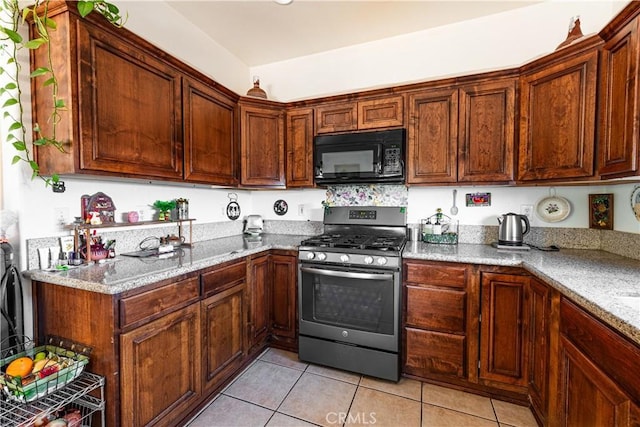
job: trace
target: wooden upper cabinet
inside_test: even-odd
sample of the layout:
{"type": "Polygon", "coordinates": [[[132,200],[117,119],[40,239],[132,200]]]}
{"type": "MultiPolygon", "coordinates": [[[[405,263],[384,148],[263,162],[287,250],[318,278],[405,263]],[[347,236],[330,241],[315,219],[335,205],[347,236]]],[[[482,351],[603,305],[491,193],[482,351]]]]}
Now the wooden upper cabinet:
{"type": "Polygon", "coordinates": [[[316,125],[316,131],[318,134],[323,133],[328,133],[348,131],[352,131],[357,130],[357,104],[354,102],[345,102],[343,103],[317,106],[315,109],[316,125]]]}
{"type": "Polygon", "coordinates": [[[401,95],[376,99],[360,101],[357,103],[358,109],[358,129],[361,130],[382,128],[400,126],[404,125],[404,97],[401,95]]]}
{"type": "Polygon", "coordinates": [[[407,184],[424,184],[451,183],[457,181],[458,120],[458,89],[453,87],[429,89],[409,95],[409,119],[407,149],[407,184]]]}
{"type": "Polygon", "coordinates": [[[404,122],[404,97],[401,95],[391,96],[386,96],[356,101],[350,101],[320,105],[315,108],[316,130],[317,134],[362,130],[367,130],[402,126],[404,122]]]}
{"type": "MultiPolygon", "coordinates": [[[[84,21],[69,13],[55,16],[58,26],[53,55],[65,66],[57,71],[62,95],[71,111],[63,113],[58,140],[68,140],[67,153],[56,153],[48,147],[37,154],[43,173],[78,173],[167,178],[183,178],[181,117],[181,75],[178,70],[143,49],[96,26],[84,21]]],[[[50,96],[49,87],[42,87],[41,81],[34,81],[34,120],[47,130],[50,96]]],[[[33,66],[39,66],[47,61],[45,49],[33,52],[33,66]]]]}
{"type": "Polygon", "coordinates": [[[287,178],[286,183],[287,187],[313,187],[314,183],[313,176],[313,141],[314,133],[313,118],[314,110],[311,108],[298,108],[287,111],[286,116],[286,144],[287,160],[286,164],[287,178]]]}
{"type": "Polygon", "coordinates": [[[614,34],[610,39],[606,40],[603,47],[601,63],[601,81],[599,99],[600,103],[599,108],[600,113],[599,122],[599,164],[598,171],[601,176],[607,178],[638,175],[639,150],[638,143],[639,133],[638,122],[640,113],[638,104],[640,95],[639,93],[638,74],[640,72],[638,27],[640,18],[635,18],[614,34]]]}
{"type": "Polygon", "coordinates": [[[223,94],[198,81],[185,78],[183,86],[184,142],[184,178],[188,181],[227,186],[237,185],[238,179],[237,173],[238,165],[237,112],[236,103],[223,94]]]}
{"type": "Polygon", "coordinates": [[[244,186],[285,186],[284,110],[279,106],[262,105],[248,101],[240,101],[241,127],[240,144],[241,166],[241,177],[240,184],[244,186]]]}
{"type": "Polygon", "coordinates": [[[546,60],[544,65],[523,73],[520,80],[521,94],[518,180],[525,181],[586,178],[594,176],[594,168],[596,94],[598,63],[598,50],[591,42],[586,48],[579,52],[570,51],[565,55],[561,52],[554,56],[555,60],[546,60]]]}
{"type": "Polygon", "coordinates": [[[459,88],[458,159],[458,182],[508,182],[514,180],[515,120],[515,103],[516,79],[509,79],[502,81],[488,81],[459,88]]]}

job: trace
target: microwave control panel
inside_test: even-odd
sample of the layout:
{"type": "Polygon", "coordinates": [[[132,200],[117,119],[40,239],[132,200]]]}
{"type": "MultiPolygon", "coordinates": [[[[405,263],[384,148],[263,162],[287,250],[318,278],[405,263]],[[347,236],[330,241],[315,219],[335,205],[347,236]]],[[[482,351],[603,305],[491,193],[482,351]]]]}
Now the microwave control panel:
{"type": "Polygon", "coordinates": [[[395,147],[384,148],[384,163],[383,168],[384,174],[397,173],[402,173],[401,147],[395,145],[395,147]]]}

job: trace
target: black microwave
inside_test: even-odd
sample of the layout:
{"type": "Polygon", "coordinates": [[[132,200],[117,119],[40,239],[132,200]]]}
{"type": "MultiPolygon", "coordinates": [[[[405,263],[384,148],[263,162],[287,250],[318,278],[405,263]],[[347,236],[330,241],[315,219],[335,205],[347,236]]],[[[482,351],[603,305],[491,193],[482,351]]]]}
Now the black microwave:
{"type": "Polygon", "coordinates": [[[314,140],[314,179],[317,184],[381,183],[405,183],[405,146],[406,132],[404,128],[392,130],[316,136],[314,140]]]}

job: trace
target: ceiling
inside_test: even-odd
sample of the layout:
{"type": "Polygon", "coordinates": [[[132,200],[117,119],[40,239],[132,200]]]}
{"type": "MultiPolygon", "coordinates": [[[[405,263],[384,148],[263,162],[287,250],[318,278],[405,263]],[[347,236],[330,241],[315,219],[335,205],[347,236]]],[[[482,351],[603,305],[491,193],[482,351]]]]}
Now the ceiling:
{"type": "Polygon", "coordinates": [[[167,1],[169,5],[248,66],[252,67],[382,39],[485,16],[535,4],[541,1],[472,0],[380,1],[353,0],[343,1],[315,0],[295,0],[289,5],[280,5],[271,0],[249,1],[240,0],[230,1],[204,0],[175,0],[167,1]]]}

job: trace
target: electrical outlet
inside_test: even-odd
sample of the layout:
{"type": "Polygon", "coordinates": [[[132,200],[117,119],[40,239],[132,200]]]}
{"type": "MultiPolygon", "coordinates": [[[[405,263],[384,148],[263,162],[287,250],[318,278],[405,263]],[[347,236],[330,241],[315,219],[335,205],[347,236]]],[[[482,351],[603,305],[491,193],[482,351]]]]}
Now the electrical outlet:
{"type": "Polygon", "coordinates": [[[526,216],[530,222],[533,220],[533,205],[527,204],[521,205],[520,210],[521,214],[526,216]]]}
{"type": "Polygon", "coordinates": [[[64,225],[68,223],[69,209],[66,207],[56,207],[58,208],[54,208],[54,213],[55,223],[59,225],[64,225]]]}
{"type": "Polygon", "coordinates": [[[303,204],[299,204],[298,207],[298,216],[304,216],[305,212],[304,206],[303,204]]]}

